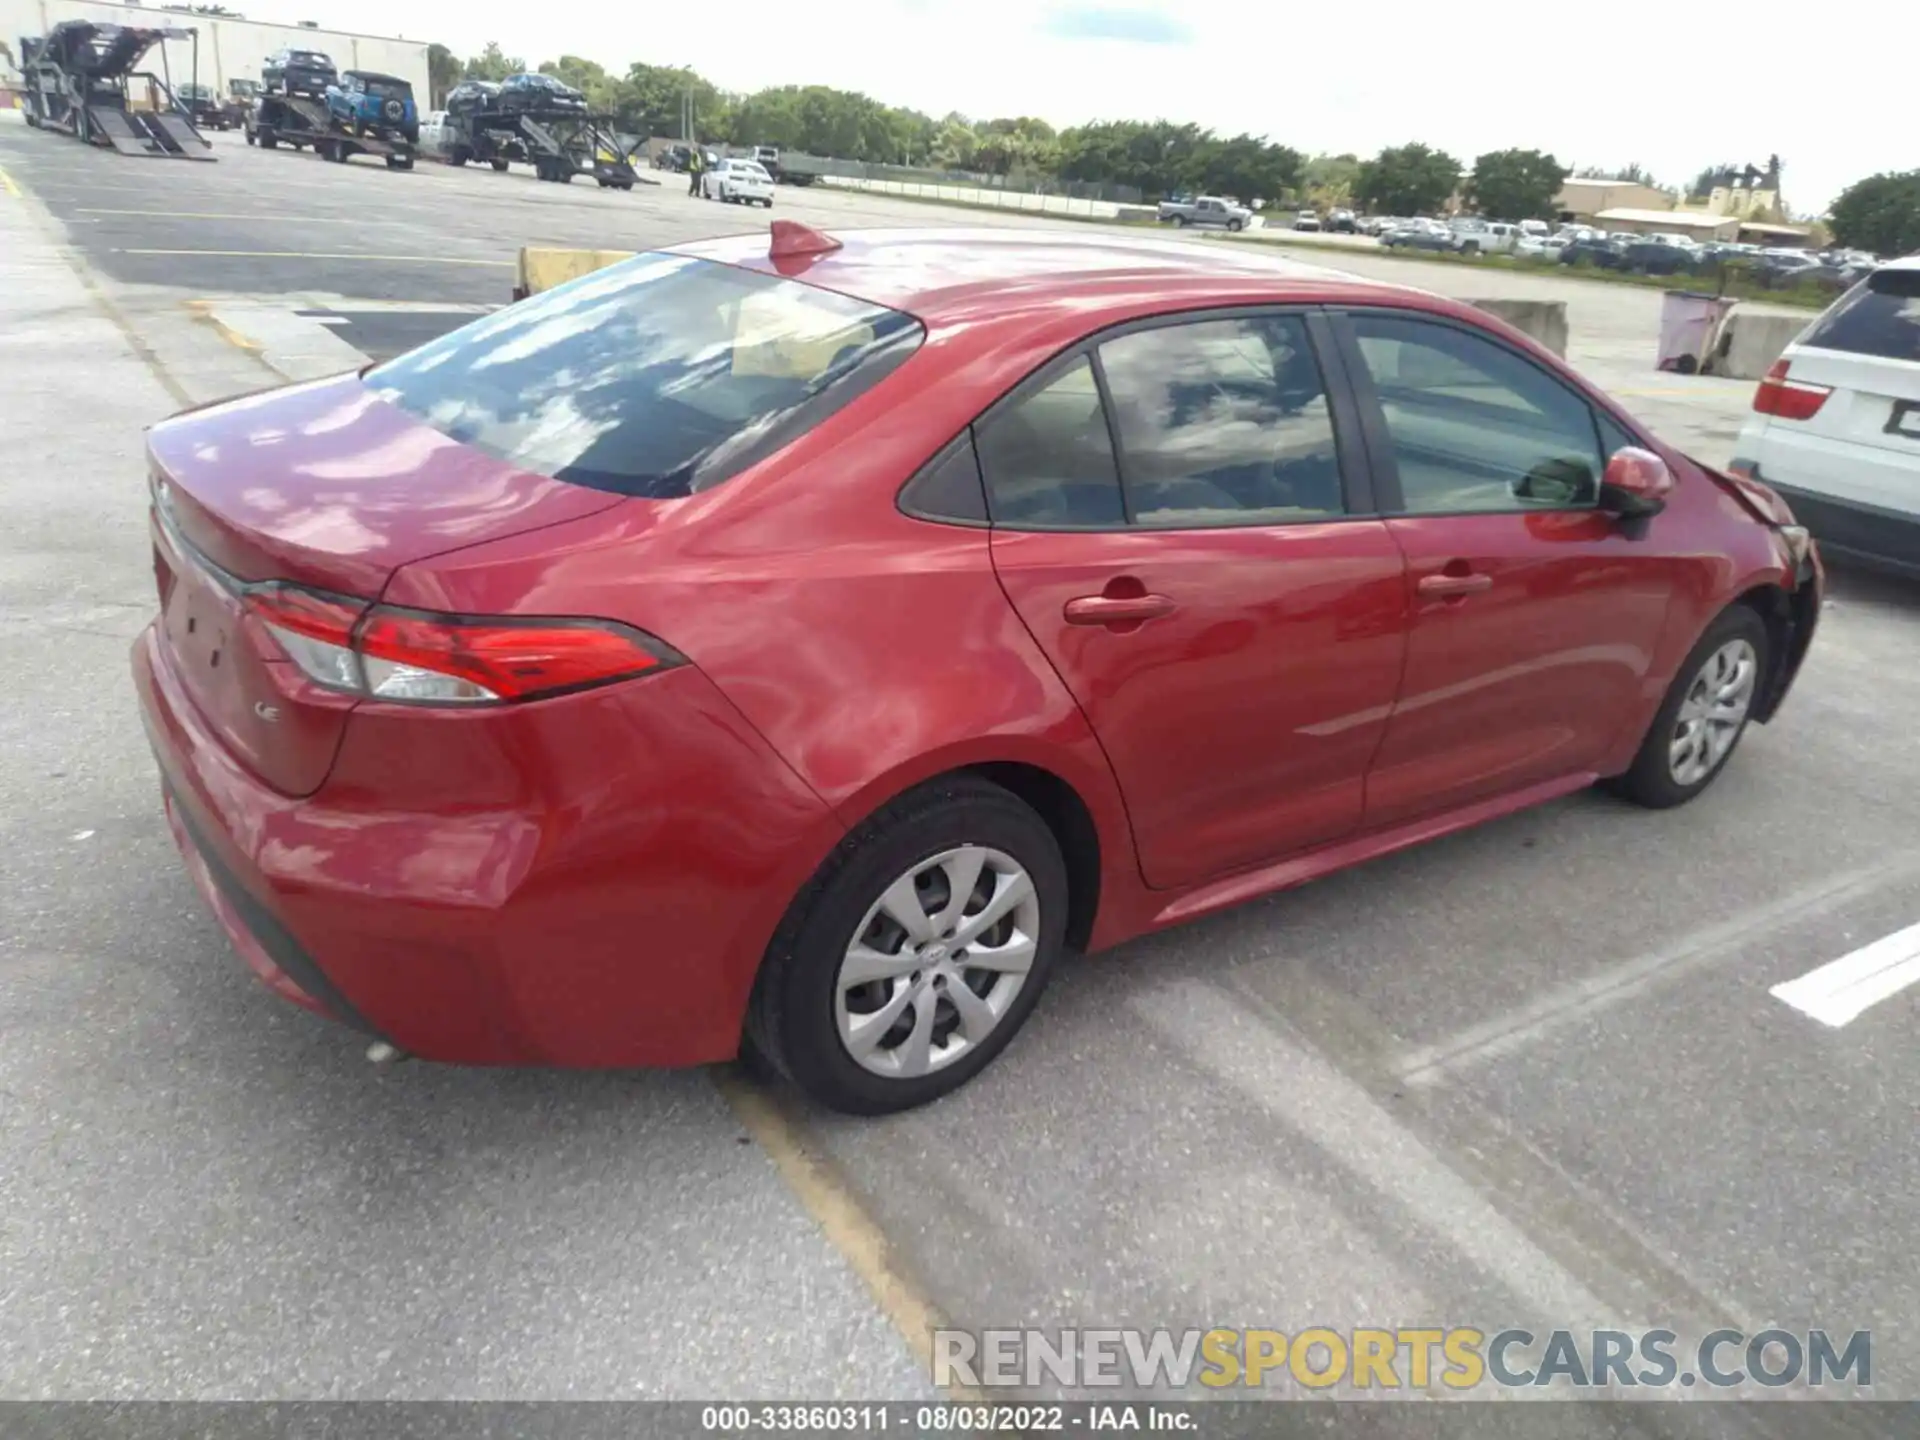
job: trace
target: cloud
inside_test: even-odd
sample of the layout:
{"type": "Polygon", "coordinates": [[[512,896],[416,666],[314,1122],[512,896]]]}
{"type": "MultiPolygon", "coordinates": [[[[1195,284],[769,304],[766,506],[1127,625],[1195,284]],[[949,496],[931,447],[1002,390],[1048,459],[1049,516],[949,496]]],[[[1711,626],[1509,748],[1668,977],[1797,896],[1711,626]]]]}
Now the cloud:
{"type": "Polygon", "coordinates": [[[1152,9],[1091,6],[1068,6],[1053,10],[1046,18],[1043,28],[1053,37],[1072,40],[1110,40],[1155,45],[1188,43],[1195,37],[1192,28],[1177,18],[1152,9]]]}

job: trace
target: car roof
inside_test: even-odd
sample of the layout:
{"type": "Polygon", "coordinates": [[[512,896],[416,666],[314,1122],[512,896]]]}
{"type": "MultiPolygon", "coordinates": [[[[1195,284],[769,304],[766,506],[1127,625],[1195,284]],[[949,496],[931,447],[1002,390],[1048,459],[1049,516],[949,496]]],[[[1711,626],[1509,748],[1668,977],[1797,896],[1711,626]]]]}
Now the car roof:
{"type": "Polygon", "coordinates": [[[818,256],[773,261],[766,232],[672,246],[671,251],[769,273],[782,274],[937,322],[962,319],[985,304],[998,308],[1013,303],[1085,308],[1104,298],[1124,306],[1149,291],[1166,292],[1184,308],[1260,300],[1358,298],[1363,295],[1411,298],[1430,303],[1422,292],[1288,259],[1242,242],[1185,242],[1094,231],[946,227],[835,231],[840,248],[818,256]]]}

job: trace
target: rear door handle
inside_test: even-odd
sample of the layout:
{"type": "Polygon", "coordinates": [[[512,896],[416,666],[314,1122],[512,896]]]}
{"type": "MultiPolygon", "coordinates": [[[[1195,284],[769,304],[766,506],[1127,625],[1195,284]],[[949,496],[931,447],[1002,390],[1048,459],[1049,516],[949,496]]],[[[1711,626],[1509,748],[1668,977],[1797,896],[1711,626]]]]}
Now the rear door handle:
{"type": "Polygon", "coordinates": [[[1115,596],[1101,595],[1077,597],[1065,603],[1064,614],[1068,623],[1079,625],[1108,625],[1157,619],[1172,613],[1177,606],[1170,598],[1155,593],[1138,596],[1115,596]]]}
{"type": "Polygon", "coordinates": [[[1416,584],[1419,595],[1433,597],[1458,597],[1486,591],[1491,588],[1494,579],[1488,574],[1450,574],[1441,573],[1421,577],[1416,584]]]}

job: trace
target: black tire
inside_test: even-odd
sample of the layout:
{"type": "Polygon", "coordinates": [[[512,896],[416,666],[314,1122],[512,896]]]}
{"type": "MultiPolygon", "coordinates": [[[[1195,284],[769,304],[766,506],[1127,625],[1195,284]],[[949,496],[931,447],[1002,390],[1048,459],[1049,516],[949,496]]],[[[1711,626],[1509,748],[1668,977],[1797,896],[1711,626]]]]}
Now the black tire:
{"type": "Polygon", "coordinates": [[[959,1087],[988,1065],[1012,1039],[1034,1008],[1064,943],[1069,890],[1065,864],[1052,832],[1034,811],[1008,791],[978,778],[957,776],[931,782],[894,800],[849,835],[796,898],[770,943],[748,1008],[746,1042],[750,1054],[828,1108],[853,1115],[879,1115],[921,1106],[959,1087]],[[835,984],[854,931],[885,889],[916,864],[963,843],[989,846],[1013,858],[1031,877],[1040,911],[1035,957],[1027,979],[986,1039],[944,1067],[914,1078],[887,1078],[861,1067],[842,1045],[835,1016],[835,984]]]}
{"type": "Polygon", "coordinates": [[[262,131],[259,135],[259,145],[261,149],[271,150],[277,148],[279,142],[277,135],[269,131],[262,131]]]}
{"type": "Polygon", "coordinates": [[[1743,717],[1728,747],[1710,769],[1689,783],[1675,779],[1671,754],[1680,709],[1697,683],[1711,657],[1732,641],[1743,638],[1752,647],[1757,663],[1751,694],[1755,702],[1764,689],[1770,663],[1770,637],[1763,619],[1749,606],[1735,604],[1724,611],[1708,627],[1679,670],[1628,772],[1605,782],[1609,790],[1641,806],[1654,809],[1672,808],[1692,800],[1712,783],[1736,751],[1751,718],[1743,717]]]}
{"type": "Polygon", "coordinates": [[[496,172],[503,173],[508,170],[510,162],[507,159],[495,157],[489,161],[492,169],[496,172]]]}
{"type": "Polygon", "coordinates": [[[470,152],[463,147],[456,147],[447,153],[447,163],[454,167],[464,167],[471,157],[470,152]]]}
{"type": "Polygon", "coordinates": [[[386,165],[391,169],[407,171],[414,169],[414,159],[412,155],[389,154],[386,158],[386,165]]]}

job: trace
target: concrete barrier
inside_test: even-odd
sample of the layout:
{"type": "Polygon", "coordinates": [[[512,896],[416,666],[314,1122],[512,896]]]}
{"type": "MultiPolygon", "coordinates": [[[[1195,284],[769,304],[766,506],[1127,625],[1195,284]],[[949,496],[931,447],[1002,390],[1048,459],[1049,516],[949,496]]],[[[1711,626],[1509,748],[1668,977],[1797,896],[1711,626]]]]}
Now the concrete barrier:
{"type": "Polygon", "coordinates": [[[1483,299],[1468,302],[1474,307],[1496,316],[1563,358],[1567,352],[1569,332],[1565,303],[1558,301],[1483,299]]]}
{"type": "Polygon", "coordinates": [[[825,174],[820,183],[836,188],[940,201],[948,203],[1086,219],[1111,220],[1122,218],[1122,210],[1137,211],[1142,207],[1122,206],[1116,203],[1073,197],[925,182],[883,180],[825,174]]]}
{"type": "Polygon", "coordinates": [[[517,301],[630,258],[635,252],[537,247],[523,247],[519,253],[513,300],[517,301]]]}
{"type": "Polygon", "coordinates": [[[1811,323],[1811,315],[1780,315],[1736,309],[1728,320],[1707,369],[1711,375],[1746,380],[1760,380],[1787,346],[1811,323]]]}

